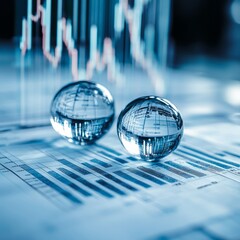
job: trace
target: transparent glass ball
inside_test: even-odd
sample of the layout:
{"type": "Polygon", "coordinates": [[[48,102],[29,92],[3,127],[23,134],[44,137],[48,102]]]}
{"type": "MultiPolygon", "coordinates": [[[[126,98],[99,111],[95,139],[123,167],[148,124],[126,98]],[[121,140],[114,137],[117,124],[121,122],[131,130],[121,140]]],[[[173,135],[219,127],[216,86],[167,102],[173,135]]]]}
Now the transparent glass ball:
{"type": "Polygon", "coordinates": [[[56,94],[51,105],[51,123],[56,132],[57,132],[64,137],[70,142],[81,145],[84,145],[93,143],[104,135],[110,128],[113,122],[115,113],[113,97],[105,87],[99,84],[87,81],[78,81],[67,85],[60,89],[56,94]]]}
{"type": "Polygon", "coordinates": [[[175,106],[167,100],[156,96],[147,96],[145,97],[141,97],[129,103],[121,113],[118,118],[117,127],[118,136],[122,144],[129,153],[137,157],[147,161],[156,161],[166,156],[176,149],[180,142],[183,132],[183,121],[179,112],[175,106]]]}

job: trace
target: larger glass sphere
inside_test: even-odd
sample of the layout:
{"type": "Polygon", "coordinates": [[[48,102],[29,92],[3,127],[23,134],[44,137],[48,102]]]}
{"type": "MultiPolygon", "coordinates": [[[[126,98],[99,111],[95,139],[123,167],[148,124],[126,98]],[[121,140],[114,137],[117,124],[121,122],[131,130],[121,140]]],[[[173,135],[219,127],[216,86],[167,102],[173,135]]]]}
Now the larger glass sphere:
{"type": "Polygon", "coordinates": [[[114,108],[114,104],[112,96],[108,90],[102,85],[87,81],[78,81],[67,85],[58,91],[53,100],[51,106],[51,118],[50,120],[53,127],[56,131],[70,142],[81,145],[91,144],[104,135],[109,129],[113,123],[115,111],[114,108]]]}
{"type": "Polygon", "coordinates": [[[129,153],[147,161],[155,161],[166,156],[176,149],[180,141],[183,134],[183,123],[181,115],[175,106],[167,100],[156,96],[147,96],[145,97],[141,97],[129,103],[121,113],[120,113],[117,124],[117,128],[118,136],[122,144],[129,153]]]}

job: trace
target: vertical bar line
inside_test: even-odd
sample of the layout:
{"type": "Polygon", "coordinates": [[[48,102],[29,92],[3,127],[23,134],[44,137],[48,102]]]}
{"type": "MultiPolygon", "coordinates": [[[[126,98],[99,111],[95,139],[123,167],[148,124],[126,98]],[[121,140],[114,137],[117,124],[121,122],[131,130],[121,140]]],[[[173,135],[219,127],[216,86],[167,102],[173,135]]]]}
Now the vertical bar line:
{"type": "Polygon", "coordinates": [[[27,15],[27,49],[30,50],[32,46],[32,18],[31,20],[32,12],[32,0],[28,0],[27,15]]]}
{"type": "Polygon", "coordinates": [[[46,3],[46,24],[45,22],[46,26],[46,39],[45,50],[49,52],[50,50],[50,43],[51,27],[51,0],[47,0],[46,3]]]}
{"type": "Polygon", "coordinates": [[[73,4],[73,36],[74,40],[77,40],[78,30],[77,32],[78,28],[78,0],[72,0],[74,1],[73,4]]]}

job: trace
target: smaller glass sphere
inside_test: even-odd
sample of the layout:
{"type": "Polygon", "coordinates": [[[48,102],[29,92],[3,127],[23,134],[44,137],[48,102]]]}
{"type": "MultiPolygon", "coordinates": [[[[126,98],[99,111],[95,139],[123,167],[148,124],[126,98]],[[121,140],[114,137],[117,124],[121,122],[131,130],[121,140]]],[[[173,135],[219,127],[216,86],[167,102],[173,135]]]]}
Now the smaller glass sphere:
{"type": "Polygon", "coordinates": [[[176,149],[180,142],[183,132],[183,123],[181,115],[174,105],[167,100],[156,96],[148,96],[144,97],[141,97],[130,102],[120,114],[118,118],[117,127],[118,136],[122,144],[129,153],[147,161],[155,161],[166,156],[176,149]]]}
{"type": "Polygon", "coordinates": [[[64,137],[70,142],[81,145],[91,144],[104,135],[110,128],[113,122],[115,113],[114,106],[114,102],[111,94],[105,87],[99,84],[87,81],[80,81],[72,83],[65,86],[56,93],[51,105],[51,123],[56,132],[57,132],[64,137]]]}

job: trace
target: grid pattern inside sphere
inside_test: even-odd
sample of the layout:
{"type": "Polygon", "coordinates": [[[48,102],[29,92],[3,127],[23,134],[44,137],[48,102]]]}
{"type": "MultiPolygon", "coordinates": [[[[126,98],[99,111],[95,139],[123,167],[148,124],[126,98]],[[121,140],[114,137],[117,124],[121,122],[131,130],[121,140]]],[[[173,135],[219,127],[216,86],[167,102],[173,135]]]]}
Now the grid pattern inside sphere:
{"type": "Polygon", "coordinates": [[[151,137],[158,136],[167,136],[176,134],[181,130],[181,126],[180,119],[177,112],[172,105],[165,100],[156,97],[152,97],[147,100],[146,99],[142,100],[141,99],[135,102],[129,110],[127,114],[125,114],[122,121],[122,125],[124,129],[137,135],[142,136],[147,136],[151,137]]]}
{"type": "Polygon", "coordinates": [[[112,101],[111,97],[108,93],[106,89],[104,89],[93,83],[84,82],[77,84],[73,84],[67,87],[60,92],[54,101],[55,101],[56,105],[56,112],[63,114],[66,118],[81,119],[97,119],[111,116],[113,112],[111,101],[112,101]],[[61,101],[58,100],[61,99],[61,101]]]}

